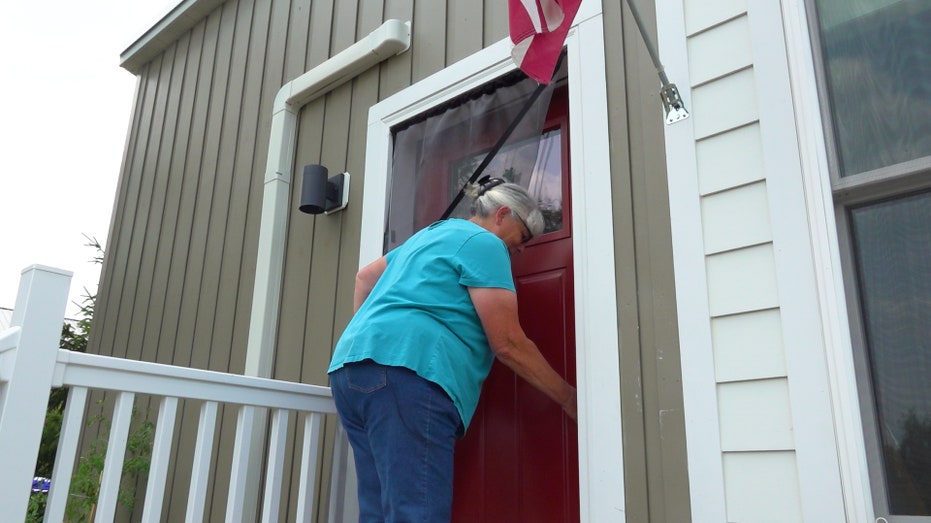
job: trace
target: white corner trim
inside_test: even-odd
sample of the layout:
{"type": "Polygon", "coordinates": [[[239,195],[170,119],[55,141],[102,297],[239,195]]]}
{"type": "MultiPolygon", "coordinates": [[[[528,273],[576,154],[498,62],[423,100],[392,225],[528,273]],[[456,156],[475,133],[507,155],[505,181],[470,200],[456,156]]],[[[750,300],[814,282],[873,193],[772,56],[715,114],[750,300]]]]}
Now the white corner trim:
{"type": "Polygon", "coordinates": [[[748,8],[751,47],[754,60],[753,69],[759,107],[760,129],[769,207],[773,217],[771,224],[784,343],[786,368],[789,381],[789,395],[802,515],[805,521],[829,521],[844,516],[845,510],[841,486],[830,395],[825,393],[829,386],[816,280],[820,266],[814,264],[809,216],[799,210],[806,206],[796,121],[791,96],[790,76],[787,61],[787,40],[779,1],[749,3],[748,8]]]}
{"type": "Polygon", "coordinates": [[[827,153],[820,108],[806,8],[802,0],[783,0],[781,4],[786,44],[786,51],[808,223],[811,254],[816,267],[815,280],[825,350],[842,491],[847,520],[854,523],[871,523],[874,516],[853,357],[844,284],[842,279],[839,247],[827,158],[827,153]]]}
{"type": "Polygon", "coordinates": [[[575,314],[577,337],[577,380],[579,401],[580,505],[582,521],[620,521],[626,519],[626,505],[624,485],[620,385],[620,370],[614,249],[605,247],[604,242],[614,238],[608,127],[603,24],[603,16],[596,16],[583,21],[568,37],[571,170],[572,174],[573,246],[576,309],[575,314]]]}
{"type": "MultiPolygon", "coordinates": [[[[603,23],[600,13],[589,14],[570,31],[567,41],[569,56],[569,91],[573,185],[573,234],[576,317],[577,379],[579,394],[579,452],[581,521],[623,521],[625,512],[621,422],[620,417],[620,387],[615,266],[612,249],[597,249],[598,256],[586,255],[596,251],[593,246],[613,237],[613,232],[607,116],[603,23]]],[[[504,39],[405,89],[372,107],[369,113],[360,250],[360,267],[382,255],[391,152],[391,127],[428,109],[514,69],[510,54],[510,40],[504,39]]]]}
{"type": "MultiPolygon", "coordinates": [[[[670,212],[680,350],[691,512],[693,521],[727,521],[725,491],[715,373],[713,355],[708,292],[697,168],[694,117],[665,127],[666,158],[670,205],[670,212]]],[[[685,105],[693,114],[700,109],[692,106],[684,12],[681,0],[658,0],[656,4],[657,13],[658,45],[663,52],[663,61],[669,78],[676,82],[685,105]]]]}

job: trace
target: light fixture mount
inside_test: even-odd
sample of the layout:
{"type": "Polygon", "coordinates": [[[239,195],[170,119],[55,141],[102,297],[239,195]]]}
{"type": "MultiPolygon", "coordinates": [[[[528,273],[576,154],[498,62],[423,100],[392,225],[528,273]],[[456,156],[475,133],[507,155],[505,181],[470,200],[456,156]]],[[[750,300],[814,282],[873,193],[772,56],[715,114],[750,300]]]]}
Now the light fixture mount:
{"type": "Polygon", "coordinates": [[[308,214],[332,214],[344,209],[348,204],[350,174],[345,172],[329,177],[327,168],[316,163],[304,166],[302,179],[301,196],[299,210],[308,214]]]}

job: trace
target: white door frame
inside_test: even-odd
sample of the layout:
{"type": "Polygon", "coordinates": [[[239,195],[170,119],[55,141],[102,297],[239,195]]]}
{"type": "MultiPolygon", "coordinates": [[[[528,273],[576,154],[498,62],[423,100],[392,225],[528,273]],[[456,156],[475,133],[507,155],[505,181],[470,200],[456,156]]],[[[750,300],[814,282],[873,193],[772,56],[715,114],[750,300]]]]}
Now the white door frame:
{"type": "MultiPolygon", "coordinates": [[[[603,24],[599,5],[588,3],[583,5],[567,38],[569,77],[570,146],[571,154],[577,372],[579,415],[580,508],[582,521],[622,521],[625,517],[620,397],[620,376],[610,171],[603,24]]],[[[387,191],[392,152],[391,127],[514,69],[510,56],[511,42],[504,39],[391,96],[369,109],[360,253],[360,267],[381,256],[386,215],[387,191]]]]}

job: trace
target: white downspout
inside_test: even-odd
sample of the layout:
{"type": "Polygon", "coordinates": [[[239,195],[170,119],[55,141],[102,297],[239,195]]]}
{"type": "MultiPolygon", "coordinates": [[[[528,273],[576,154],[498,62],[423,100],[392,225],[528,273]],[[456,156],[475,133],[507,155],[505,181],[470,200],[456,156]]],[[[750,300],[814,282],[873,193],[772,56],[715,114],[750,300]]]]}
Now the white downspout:
{"type": "Polygon", "coordinates": [[[410,23],[392,19],[387,21],[363,39],[285,85],[279,90],[274,103],[266,168],[253,297],[244,374],[252,376],[271,377],[278,319],[289,208],[289,197],[299,112],[304,105],[334,89],[377,63],[408,50],[410,43],[410,23]]]}
{"type": "MultiPolygon", "coordinates": [[[[334,89],[374,65],[409,49],[411,23],[393,19],[385,22],[363,39],[281,87],[274,101],[265,176],[252,305],[244,371],[245,376],[272,377],[279,312],[288,221],[290,192],[299,112],[304,105],[334,89]]],[[[250,424],[241,415],[239,423],[247,426],[238,426],[227,509],[227,520],[241,520],[242,516],[256,514],[262,460],[265,446],[265,412],[257,413],[250,424]]]]}

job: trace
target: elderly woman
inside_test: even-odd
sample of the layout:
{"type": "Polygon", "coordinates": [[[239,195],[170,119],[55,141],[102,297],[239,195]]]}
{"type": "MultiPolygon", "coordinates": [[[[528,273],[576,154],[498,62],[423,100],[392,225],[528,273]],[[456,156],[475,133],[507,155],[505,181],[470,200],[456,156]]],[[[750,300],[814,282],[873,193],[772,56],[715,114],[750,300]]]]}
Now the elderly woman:
{"type": "Polygon", "coordinates": [[[472,218],[439,221],[421,230],[396,249],[361,269],[357,275],[354,296],[355,314],[337,343],[329,371],[336,407],[353,449],[357,471],[360,522],[418,521],[435,522],[450,520],[453,488],[453,455],[456,439],[462,436],[474,413],[483,383],[495,357],[559,404],[573,420],[576,416],[576,390],[554,371],[519,325],[517,301],[508,253],[520,254],[525,243],[543,231],[543,217],[533,200],[522,187],[496,179],[486,179],[472,187],[472,218]]]}

